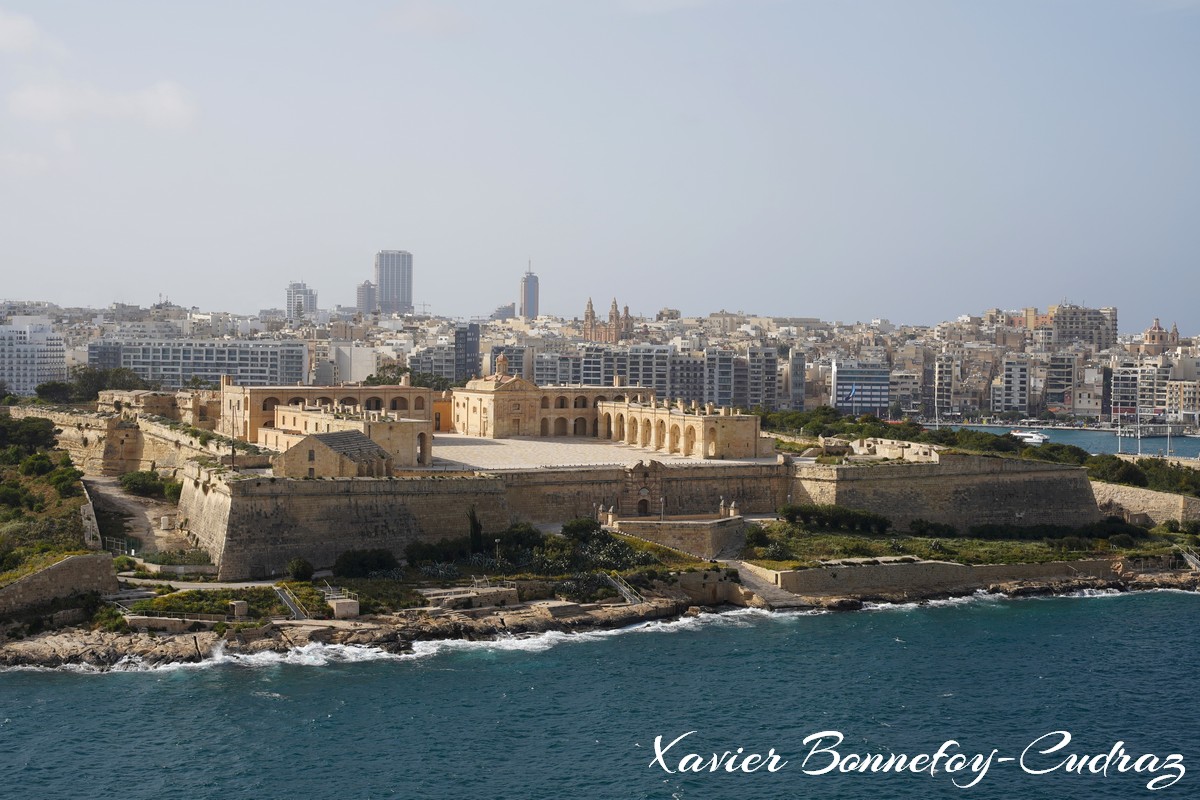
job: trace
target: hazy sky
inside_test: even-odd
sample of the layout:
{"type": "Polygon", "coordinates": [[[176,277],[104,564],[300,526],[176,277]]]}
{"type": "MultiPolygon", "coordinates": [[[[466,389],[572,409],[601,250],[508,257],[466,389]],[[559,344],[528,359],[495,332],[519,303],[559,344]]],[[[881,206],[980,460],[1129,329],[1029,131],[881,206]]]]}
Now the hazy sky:
{"type": "Polygon", "coordinates": [[[355,284],[371,277],[374,251],[401,248],[414,253],[414,299],[439,314],[475,317],[514,300],[528,258],[540,277],[543,312],[575,317],[591,295],[602,312],[614,296],[639,314],[671,306],[693,315],[723,309],[767,314],[928,323],[966,313],[1060,302],[1119,306],[1122,331],[1142,330],[1155,315],[1200,334],[1200,0],[544,0],[288,2],[73,2],[0,0],[0,297],[98,305],[155,302],[161,292],[182,305],[247,312],[282,306],[286,282],[305,279],[324,307],[354,303],[355,284]]]}

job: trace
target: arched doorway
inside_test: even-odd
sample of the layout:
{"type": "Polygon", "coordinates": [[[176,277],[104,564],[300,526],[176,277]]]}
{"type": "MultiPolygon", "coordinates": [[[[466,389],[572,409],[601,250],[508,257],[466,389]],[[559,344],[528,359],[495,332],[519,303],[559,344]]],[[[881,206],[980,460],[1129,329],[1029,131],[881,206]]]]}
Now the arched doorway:
{"type": "Polygon", "coordinates": [[[660,450],[664,447],[666,438],[666,423],[662,420],[658,420],[655,426],[654,449],[660,450]]]}
{"type": "Polygon", "coordinates": [[[638,501],[637,512],[639,516],[649,516],[649,499],[642,499],[638,501]]]}
{"type": "Polygon", "coordinates": [[[671,426],[668,447],[668,452],[672,453],[676,453],[680,452],[680,427],[677,423],[671,426]]]}
{"type": "Polygon", "coordinates": [[[696,436],[696,430],[694,426],[690,425],[686,428],[684,435],[684,442],[682,452],[684,456],[692,456],[695,448],[696,436]]]}
{"type": "Polygon", "coordinates": [[[711,458],[715,458],[717,454],[717,432],[715,427],[709,429],[708,433],[707,452],[707,456],[711,458]]]}
{"type": "Polygon", "coordinates": [[[554,436],[566,436],[568,433],[568,420],[564,417],[559,417],[555,419],[554,436]]]}
{"type": "Polygon", "coordinates": [[[543,418],[540,423],[540,435],[546,437],[544,436],[549,436],[550,430],[550,422],[548,418],[543,418]]]}
{"type": "Polygon", "coordinates": [[[649,447],[652,439],[652,424],[649,419],[645,419],[642,423],[640,446],[644,448],[649,447]]]}
{"type": "Polygon", "coordinates": [[[580,417],[575,419],[573,429],[573,434],[576,436],[587,436],[587,419],[580,417]]]}

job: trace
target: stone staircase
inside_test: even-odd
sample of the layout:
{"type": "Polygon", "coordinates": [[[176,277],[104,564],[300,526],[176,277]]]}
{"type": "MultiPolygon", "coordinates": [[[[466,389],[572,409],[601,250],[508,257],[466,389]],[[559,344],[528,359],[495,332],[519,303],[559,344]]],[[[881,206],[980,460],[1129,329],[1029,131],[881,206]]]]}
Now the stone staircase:
{"type": "Polygon", "coordinates": [[[814,607],[812,603],[799,596],[779,588],[756,573],[753,568],[738,560],[727,560],[722,562],[724,566],[738,570],[742,586],[760,599],[767,610],[805,609],[814,607]]]}

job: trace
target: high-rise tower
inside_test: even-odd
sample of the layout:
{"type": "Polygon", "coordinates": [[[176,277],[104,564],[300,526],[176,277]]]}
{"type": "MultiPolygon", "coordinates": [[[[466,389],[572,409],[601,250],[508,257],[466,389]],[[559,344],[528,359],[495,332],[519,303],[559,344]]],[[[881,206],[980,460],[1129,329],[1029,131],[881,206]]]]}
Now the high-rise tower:
{"type": "Polygon", "coordinates": [[[378,252],[375,258],[375,283],[379,310],[385,314],[397,313],[404,314],[413,312],[412,291],[412,254],[406,251],[383,250],[378,252]]]}
{"type": "Polygon", "coordinates": [[[535,319],[539,314],[539,283],[538,276],[532,272],[531,265],[521,279],[520,290],[519,315],[527,321],[535,319]]]}

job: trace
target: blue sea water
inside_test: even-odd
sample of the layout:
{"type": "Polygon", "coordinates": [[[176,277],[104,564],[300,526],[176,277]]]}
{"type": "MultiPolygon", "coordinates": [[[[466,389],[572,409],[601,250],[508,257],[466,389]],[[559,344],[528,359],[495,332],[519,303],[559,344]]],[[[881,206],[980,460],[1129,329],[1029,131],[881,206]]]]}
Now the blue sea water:
{"type": "Polygon", "coordinates": [[[105,673],[16,670],[0,673],[0,768],[6,798],[622,798],[705,800],[951,798],[1115,798],[1200,796],[1200,740],[1193,691],[1200,595],[1172,592],[1019,600],[983,597],[840,614],[773,614],[744,610],[602,633],[422,645],[411,657],[334,647],[154,670],[105,673]],[[934,753],[946,740],[957,740],[956,752],[1018,758],[1029,744],[1052,731],[1070,731],[1071,744],[1052,756],[1029,756],[1026,767],[1047,770],[1071,754],[1103,754],[1120,741],[1132,756],[1180,754],[1186,773],[1173,786],[1151,793],[1148,781],[1168,773],[1026,773],[1018,762],[994,762],[973,788],[956,788],[946,773],[809,775],[834,757],[817,753],[805,765],[805,737],[823,731],[840,731],[839,760],[852,753],[934,753]],[[662,758],[673,769],[686,752],[777,752],[788,763],[776,772],[671,774],[652,764],[656,735],[667,741],[694,730],[662,758]]]}
{"type": "MultiPolygon", "coordinates": [[[[1078,430],[1047,428],[1037,430],[1046,435],[1051,442],[1072,445],[1082,448],[1093,454],[1104,454],[1121,452],[1127,454],[1141,454],[1145,456],[1165,456],[1169,447],[1171,456],[1187,458],[1200,458],[1200,437],[1172,436],[1169,441],[1166,437],[1143,438],[1140,443],[1136,439],[1118,437],[1113,432],[1093,430],[1078,430]]],[[[973,425],[963,427],[998,434],[1010,432],[1014,427],[973,425]]]]}

